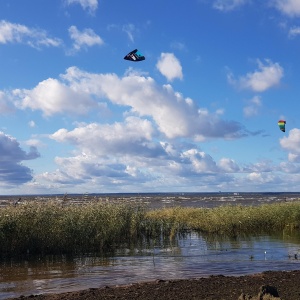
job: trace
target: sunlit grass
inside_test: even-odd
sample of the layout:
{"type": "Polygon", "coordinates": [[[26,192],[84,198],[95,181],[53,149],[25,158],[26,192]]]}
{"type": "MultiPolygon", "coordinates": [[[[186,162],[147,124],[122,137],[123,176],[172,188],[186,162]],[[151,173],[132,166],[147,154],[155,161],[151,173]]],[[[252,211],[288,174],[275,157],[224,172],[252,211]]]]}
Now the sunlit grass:
{"type": "Polygon", "coordinates": [[[291,230],[300,228],[300,201],[297,202],[266,204],[258,206],[227,205],[210,209],[202,208],[184,208],[180,207],[157,210],[149,212],[147,217],[157,221],[164,220],[164,223],[172,223],[173,228],[194,230],[199,232],[211,234],[218,234],[231,236],[239,234],[246,234],[269,233],[290,228],[291,230]]]}
{"type": "Polygon", "coordinates": [[[28,254],[83,254],[99,252],[106,253],[114,249],[133,246],[146,240],[173,238],[178,234],[193,230],[201,233],[234,236],[242,234],[253,234],[277,232],[281,230],[285,231],[300,230],[300,201],[254,206],[223,206],[211,209],[203,208],[187,208],[179,207],[150,210],[143,206],[127,203],[93,202],[81,205],[68,205],[64,206],[56,202],[41,202],[35,201],[14,207],[10,206],[0,209],[0,256],[5,257],[28,254]]]}
{"type": "Polygon", "coordinates": [[[144,218],[145,212],[143,208],[135,205],[125,204],[93,203],[78,206],[78,205],[63,206],[53,202],[47,203],[31,202],[26,204],[15,207],[7,207],[0,210],[0,254],[6,256],[30,253],[31,254],[80,253],[102,252],[110,250],[116,245],[128,244],[138,238],[141,231],[139,227],[144,218]]]}

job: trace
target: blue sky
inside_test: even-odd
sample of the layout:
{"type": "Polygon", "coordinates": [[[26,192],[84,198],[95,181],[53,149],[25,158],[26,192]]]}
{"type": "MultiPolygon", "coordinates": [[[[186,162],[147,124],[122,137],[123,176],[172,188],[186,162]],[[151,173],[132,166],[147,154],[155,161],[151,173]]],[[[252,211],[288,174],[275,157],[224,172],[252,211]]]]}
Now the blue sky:
{"type": "Polygon", "coordinates": [[[80,193],[93,192],[143,192],[300,191],[300,121],[299,117],[300,73],[300,0],[174,0],[135,2],[124,0],[1,0],[0,5],[0,194],[80,193]],[[122,58],[136,47],[147,57],[143,62],[130,62],[122,58]],[[280,132],[277,123],[280,118],[286,120],[286,133],[280,132]]]}

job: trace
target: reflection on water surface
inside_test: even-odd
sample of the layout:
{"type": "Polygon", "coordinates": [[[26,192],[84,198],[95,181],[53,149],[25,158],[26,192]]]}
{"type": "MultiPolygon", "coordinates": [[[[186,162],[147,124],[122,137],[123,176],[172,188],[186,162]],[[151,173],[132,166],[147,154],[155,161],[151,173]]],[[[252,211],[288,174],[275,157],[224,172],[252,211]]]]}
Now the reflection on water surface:
{"type": "MultiPolygon", "coordinates": [[[[269,270],[292,270],[300,268],[300,237],[284,235],[241,238],[233,240],[199,236],[194,233],[184,238],[178,238],[175,244],[162,241],[133,249],[123,249],[106,258],[96,256],[68,258],[63,256],[59,257],[50,256],[32,260],[12,261],[0,263],[0,300],[25,295],[47,293],[57,293],[84,289],[101,287],[107,285],[119,285],[142,281],[146,281],[158,279],[172,279],[202,277],[219,274],[228,275],[240,275],[257,273],[269,270]]],[[[255,205],[296,200],[300,198],[300,193],[158,193],[154,194],[116,194],[68,195],[67,204],[79,205],[88,201],[127,201],[146,204],[153,208],[181,206],[186,207],[205,207],[209,208],[226,204],[255,205]]],[[[42,196],[24,196],[21,201],[44,201],[53,200],[62,201],[64,195],[42,196]]],[[[0,208],[14,203],[16,197],[0,196],[0,208]]]]}
{"type": "Polygon", "coordinates": [[[142,281],[149,281],[157,279],[171,279],[201,277],[220,274],[227,275],[240,275],[256,273],[268,270],[289,270],[300,269],[300,236],[266,236],[231,239],[210,238],[193,233],[184,238],[179,238],[175,244],[163,244],[146,245],[141,248],[118,250],[113,256],[105,258],[93,256],[87,257],[76,257],[72,258],[48,256],[41,259],[3,262],[0,265],[0,299],[25,295],[47,293],[55,293],[99,287],[107,285],[119,285],[142,281]]]}

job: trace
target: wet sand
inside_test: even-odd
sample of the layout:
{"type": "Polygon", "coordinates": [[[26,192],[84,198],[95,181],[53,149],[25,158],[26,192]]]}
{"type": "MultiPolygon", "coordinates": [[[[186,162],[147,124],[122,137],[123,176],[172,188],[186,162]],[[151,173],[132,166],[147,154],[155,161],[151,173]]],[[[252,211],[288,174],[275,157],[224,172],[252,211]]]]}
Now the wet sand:
{"type": "MultiPolygon", "coordinates": [[[[300,270],[283,272],[279,271],[265,272],[259,274],[236,277],[232,276],[212,276],[208,278],[201,278],[182,280],[157,280],[150,282],[137,283],[124,286],[107,286],[99,289],[95,288],[81,291],[58,294],[31,295],[26,297],[22,296],[14,299],[18,299],[27,300],[31,299],[40,300],[90,300],[99,299],[103,300],[110,299],[122,299],[151,300],[155,299],[174,300],[180,299],[187,300],[197,299],[202,300],[238,300],[242,293],[251,297],[257,296],[261,286],[266,285],[272,286],[276,288],[280,299],[291,300],[300,300],[300,270]]],[[[279,299],[277,298],[267,298],[270,299],[279,299]]]]}

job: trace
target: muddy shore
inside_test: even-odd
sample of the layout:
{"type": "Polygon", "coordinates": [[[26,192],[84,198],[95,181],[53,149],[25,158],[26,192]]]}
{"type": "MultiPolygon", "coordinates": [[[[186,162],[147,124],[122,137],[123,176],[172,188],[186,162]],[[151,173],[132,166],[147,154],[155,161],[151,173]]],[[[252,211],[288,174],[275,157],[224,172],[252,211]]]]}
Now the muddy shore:
{"type": "Polygon", "coordinates": [[[31,299],[40,300],[89,300],[102,299],[100,300],[112,299],[129,300],[127,299],[144,300],[151,300],[155,299],[174,300],[178,299],[189,300],[201,299],[202,300],[238,300],[242,293],[249,296],[256,297],[262,285],[276,286],[280,299],[291,300],[300,300],[300,270],[293,271],[269,271],[258,274],[237,277],[231,276],[211,276],[207,278],[199,278],[183,280],[157,280],[150,282],[137,283],[124,286],[108,286],[100,288],[94,288],[80,291],[57,294],[49,294],[22,296],[12,299],[27,300],[31,299]]]}

